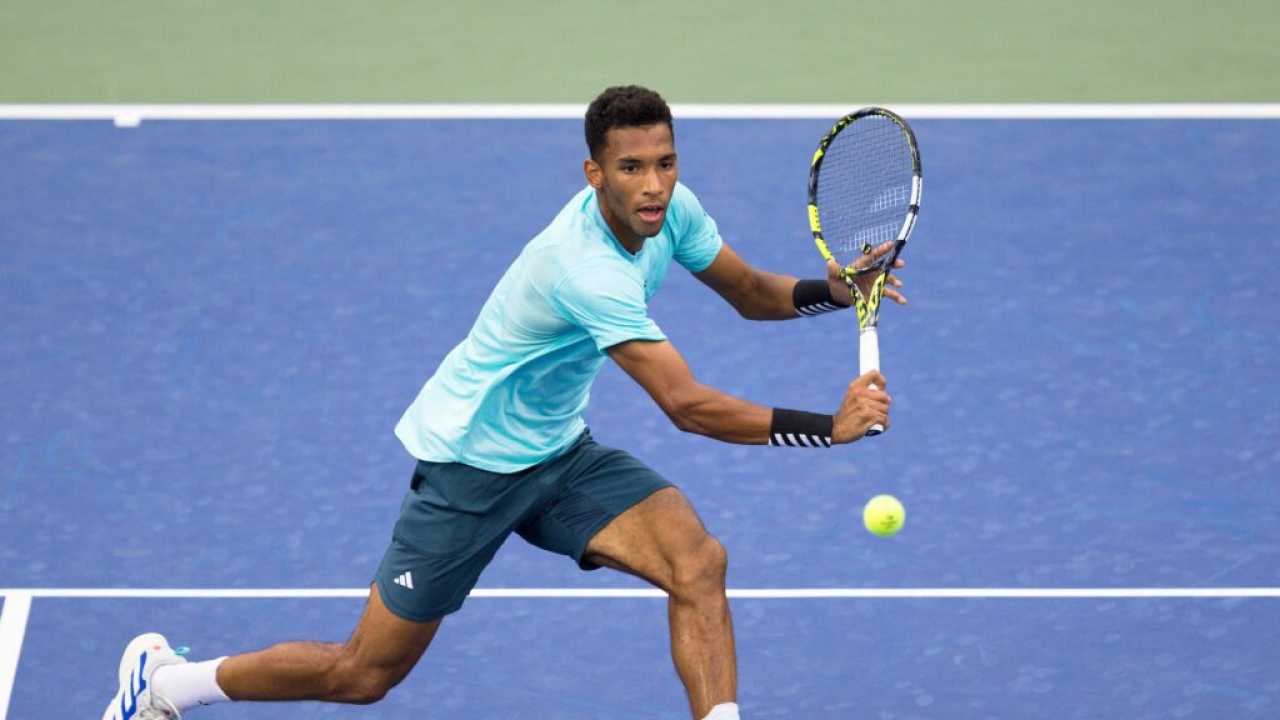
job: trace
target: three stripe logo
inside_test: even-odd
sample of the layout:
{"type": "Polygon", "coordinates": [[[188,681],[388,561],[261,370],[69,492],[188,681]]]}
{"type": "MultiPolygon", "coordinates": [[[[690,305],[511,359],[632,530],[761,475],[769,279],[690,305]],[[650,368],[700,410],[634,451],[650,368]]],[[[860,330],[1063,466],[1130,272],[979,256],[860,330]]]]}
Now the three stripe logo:
{"type": "Polygon", "coordinates": [[[411,572],[406,571],[394,579],[394,583],[410,590],[414,589],[413,579],[411,572]]]}
{"type": "Polygon", "coordinates": [[[809,305],[796,307],[797,313],[803,316],[810,317],[826,313],[843,309],[844,307],[831,302],[822,301],[809,305]]]}
{"type": "Polygon", "coordinates": [[[812,435],[801,433],[776,433],[771,433],[769,444],[776,447],[782,446],[793,447],[817,447],[828,448],[832,446],[832,440],[830,436],[812,435]]]}

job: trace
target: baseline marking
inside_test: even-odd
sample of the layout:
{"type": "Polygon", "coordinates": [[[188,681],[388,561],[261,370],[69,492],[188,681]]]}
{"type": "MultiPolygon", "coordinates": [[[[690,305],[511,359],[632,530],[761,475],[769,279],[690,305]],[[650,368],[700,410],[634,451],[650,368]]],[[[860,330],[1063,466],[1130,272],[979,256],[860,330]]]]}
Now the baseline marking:
{"type": "MultiPolygon", "coordinates": [[[[1172,598],[1280,598],[1280,587],[1195,587],[1189,588],[740,588],[727,590],[729,598],[752,599],[949,599],[958,598],[991,599],[1172,598]]],[[[368,597],[368,588],[189,589],[185,588],[34,588],[30,589],[0,589],[0,595],[25,597],[28,604],[31,598],[97,598],[138,599],[171,598],[212,599],[361,598],[368,597]]],[[[476,588],[469,595],[473,598],[663,598],[667,595],[660,590],[648,588],[476,588]]]]}
{"type": "Polygon", "coordinates": [[[29,615],[32,595],[24,591],[12,591],[4,590],[4,606],[0,614],[0,720],[5,720],[9,705],[29,615]]]}
{"type": "MultiPolygon", "coordinates": [[[[111,120],[121,127],[135,127],[144,120],[363,120],[422,119],[582,119],[586,104],[493,104],[0,104],[0,119],[41,120],[111,120]]],[[[1194,103],[1098,104],[1048,103],[1008,104],[920,104],[861,101],[838,104],[671,104],[676,118],[701,119],[830,119],[842,116],[852,108],[875,104],[887,105],[910,118],[927,119],[1280,119],[1280,103],[1194,103]]]]}
{"type": "MultiPolygon", "coordinates": [[[[1224,587],[1220,588],[806,588],[784,589],[752,588],[728,589],[729,598],[750,599],[1133,599],[1151,598],[1178,599],[1280,598],[1280,587],[1224,587]]],[[[143,589],[50,588],[46,589],[0,589],[5,601],[0,620],[0,720],[6,720],[7,710],[32,598],[143,599],[173,598],[208,599],[366,598],[368,588],[199,589],[169,588],[143,589]]],[[[542,588],[477,588],[470,593],[471,598],[532,598],[565,599],[665,598],[666,594],[658,589],[542,588]]]]}

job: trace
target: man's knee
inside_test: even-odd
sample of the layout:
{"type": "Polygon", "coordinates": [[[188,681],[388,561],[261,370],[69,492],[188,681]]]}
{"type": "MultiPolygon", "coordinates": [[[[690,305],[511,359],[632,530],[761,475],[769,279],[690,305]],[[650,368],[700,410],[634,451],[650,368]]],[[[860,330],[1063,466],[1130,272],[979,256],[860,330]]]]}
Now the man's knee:
{"type": "Polygon", "coordinates": [[[332,667],[330,684],[332,699],[344,703],[366,705],[375,703],[383,699],[388,692],[399,683],[406,673],[393,668],[375,667],[360,664],[354,657],[344,656],[332,667]]]}
{"type": "Polygon", "coordinates": [[[723,594],[728,560],[726,549],[716,538],[706,533],[689,550],[677,556],[673,564],[671,593],[683,599],[693,599],[711,594],[718,596],[723,594]]]}

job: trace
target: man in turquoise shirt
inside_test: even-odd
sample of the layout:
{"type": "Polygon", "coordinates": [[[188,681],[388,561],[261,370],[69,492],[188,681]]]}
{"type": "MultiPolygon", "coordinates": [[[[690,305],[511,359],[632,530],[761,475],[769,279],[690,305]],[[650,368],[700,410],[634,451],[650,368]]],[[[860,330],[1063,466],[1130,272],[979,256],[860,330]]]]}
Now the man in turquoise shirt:
{"type": "MultiPolygon", "coordinates": [[[[693,718],[737,720],[735,647],[725,588],[726,555],[679,490],[627,452],[597,445],[582,420],[592,382],[608,356],[641,385],[680,429],[728,442],[822,448],[858,440],[873,423],[888,426],[890,399],[878,371],[853,380],[834,415],[764,407],[701,384],[647,312],[647,301],[657,292],[673,259],[732,304],[744,318],[763,320],[803,317],[848,306],[848,290],[833,263],[824,279],[798,280],[753,269],[730,249],[692,192],[679,183],[670,110],[660,96],[641,87],[609,88],[591,103],[584,122],[590,156],[583,164],[588,183],[524,249],[496,286],[467,337],[449,353],[396,425],[396,435],[418,462],[388,549],[375,576],[364,614],[346,644],[286,643],[250,653],[189,664],[159,633],[140,634],[126,649],[119,668],[120,687],[103,720],[177,718],[189,707],[227,701],[315,700],[350,703],[374,703],[408,674],[426,649],[444,616],[458,609],[497,550],[513,531],[537,546],[571,557],[585,570],[606,566],[641,577],[667,592],[673,661],[688,694],[693,718]]],[[[895,288],[885,288],[885,297],[904,302],[895,288]]]]}

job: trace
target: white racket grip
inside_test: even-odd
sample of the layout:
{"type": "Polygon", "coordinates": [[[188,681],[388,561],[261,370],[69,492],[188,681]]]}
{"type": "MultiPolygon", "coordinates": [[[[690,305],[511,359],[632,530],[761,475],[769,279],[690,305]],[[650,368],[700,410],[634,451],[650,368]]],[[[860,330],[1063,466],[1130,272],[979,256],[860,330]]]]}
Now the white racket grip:
{"type": "MultiPolygon", "coordinates": [[[[861,330],[859,334],[859,359],[860,375],[873,370],[879,370],[879,357],[878,336],[877,327],[873,325],[861,330]]],[[[883,426],[877,423],[868,429],[865,436],[869,437],[881,434],[884,430],[883,426]]],[[[876,389],[873,384],[871,389],[876,389]]]]}

